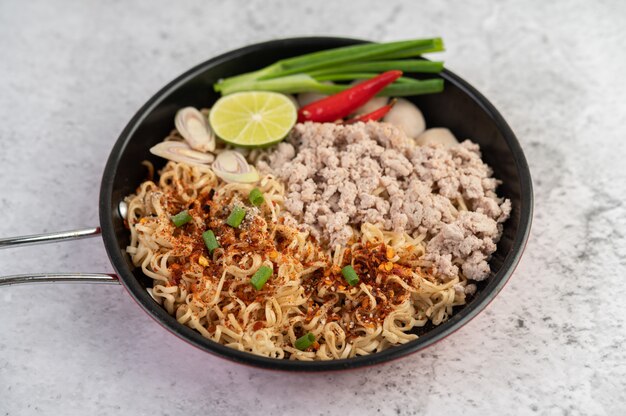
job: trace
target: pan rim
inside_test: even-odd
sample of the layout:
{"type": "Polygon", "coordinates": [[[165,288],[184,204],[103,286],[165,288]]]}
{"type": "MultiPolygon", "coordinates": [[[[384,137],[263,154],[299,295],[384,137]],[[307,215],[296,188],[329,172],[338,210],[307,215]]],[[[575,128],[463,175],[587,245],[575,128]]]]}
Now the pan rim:
{"type": "Polygon", "coordinates": [[[123,286],[148,315],[173,334],[202,350],[239,363],[269,369],[295,371],[333,371],[368,366],[393,360],[424,349],[458,330],[486,308],[506,284],[519,262],[530,233],[534,199],[530,171],[521,146],[513,132],[496,108],[477,90],[461,78],[448,70],[444,70],[441,75],[447,83],[452,83],[477,104],[493,121],[502,134],[511,151],[520,180],[521,200],[519,227],[513,241],[511,250],[503,260],[501,268],[491,279],[498,283],[490,290],[481,291],[472,302],[445,322],[417,339],[374,354],[346,359],[323,361],[299,361],[269,358],[233,349],[203,337],[199,332],[178,323],[166,310],[156,303],[145,289],[137,281],[126,263],[126,253],[120,250],[113,223],[113,216],[117,209],[113,204],[113,184],[122,154],[138,126],[159,103],[179,87],[198,75],[216,65],[252,52],[273,47],[293,47],[322,42],[335,43],[339,46],[367,42],[363,40],[338,37],[297,37],[257,43],[227,52],[200,63],[171,81],[150,98],[135,114],[124,128],[111,151],[104,170],[100,192],[99,211],[102,236],[107,254],[123,286]]]}

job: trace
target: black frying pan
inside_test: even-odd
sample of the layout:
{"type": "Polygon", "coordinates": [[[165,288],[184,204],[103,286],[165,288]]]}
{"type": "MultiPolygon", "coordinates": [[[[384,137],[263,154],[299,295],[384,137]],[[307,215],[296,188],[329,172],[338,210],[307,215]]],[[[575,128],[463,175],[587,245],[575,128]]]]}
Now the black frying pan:
{"type": "Polygon", "coordinates": [[[146,312],[165,328],[200,349],[237,362],[273,369],[313,371],[347,369],[380,363],[401,357],[424,348],[452,333],[478,314],[500,291],[512,273],[519,260],[529,234],[533,207],[533,197],[530,173],[522,150],[515,136],[497,110],[477,91],[467,83],[446,69],[442,74],[446,84],[444,93],[415,97],[411,100],[423,111],[428,127],[448,127],[458,138],[470,138],[481,146],[483,159],[494,169],[495,177],[503,181],[498,193],[512,201],[512,216],[504,225],[503,236],[491,261],[492,275],[487,281],[479,282],[476,294],[466,305],[456,308],[454,315],[446,322],[438,326],[430,325],[417,329],[418,339],[375,354],[340,360],[307,362],[266,358],[232,349],[202,337],[198,332],[179,323],[154,301],[146,289],[152,286],[152,280],[143,275],[140,269],[134,268],[125,250],[130,240],[119,210],[120,202],[146,178],[146,171],[141,161],[148,159],[159,169],[165,162],[149,154],[149,148],[159,142],[171,131],[175,114],[180,107],[210,107],[218,97],[211,87],[218,79],[260,68],[280,59],[313,51],[363,42],[345,38],[295,38],[256,44],[224,54],[200,64],[172,81],[149,100],[130,121],[113,147],[103,175],[100,196],[100,227],[72,232],[13,238],[0,240],[0,248],[5,247],[78,238],[102,234],[106,250],[118,275],[79,274],[23,275],[0,278],[0,285],[45,281],[80,281],[110,283],[121,283],[146,312]]]}

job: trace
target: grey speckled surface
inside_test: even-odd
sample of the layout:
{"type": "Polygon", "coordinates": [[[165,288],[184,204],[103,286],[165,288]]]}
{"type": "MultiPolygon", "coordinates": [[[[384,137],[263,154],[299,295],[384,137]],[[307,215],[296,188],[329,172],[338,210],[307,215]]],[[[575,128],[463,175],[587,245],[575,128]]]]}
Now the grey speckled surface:
{"type": "MultiPolygon", "coordinates": [[[[624,293],[626,270],[626,166],[625,3],[620,1],[574,2],[395,2],[252,2],[182,1],[155,1],[34,1],[4,0],[0,2],[0,219],[0,236],[68,229],[96,224],[99,180],[109,151],[121,129],[141,104],[167,81],[210,56],[243,45],[267,39],[308,34],[330,34],[387,40],[442,34],[449,49],[444,56],[449,67],[475,85],[501,110],[522,142],[533,173],[536,190],[536,218],[527,251],[513,279],[485,312],[452,336],[421,353],[390,364],[354,372],[310,375],[274,373],[235,365],[196,350],[159,328],[119,287],[73,286],[10,287],[0,290],[0,415],[92,415],[285,414],[299,412],[306,414],[482,415],[486,414],[605,415],[626,414],[626,304],[624,293]]],[[[112,271],[98,239],[0,252],[1,274],[44,271],[112,271]]]]}

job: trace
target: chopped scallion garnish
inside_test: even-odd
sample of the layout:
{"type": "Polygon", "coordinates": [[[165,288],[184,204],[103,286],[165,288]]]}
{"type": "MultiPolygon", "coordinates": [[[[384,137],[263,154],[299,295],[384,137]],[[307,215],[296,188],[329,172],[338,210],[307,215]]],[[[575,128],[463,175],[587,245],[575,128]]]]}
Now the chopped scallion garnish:
{"type": "Polygon", "coordinates": [[[352,266],[350,265],[346,265],[348,266],[343,267],[341,271],[342,274],[344,278],[350,286],[354,286],[359,283],[359,278],[356,272],[352,266]]]}
{"type": "Polygon", "coordinates": [[[220,247],[218,242],[213,231],[211,230],[206,230],[202,235],[202,237],[208,250],[212,254],[215,249],[220,247]]]}
{"type": "Polygon", "coordinates": [[[272,268],[264,265],[258,269],[250,279],[250,283],[254,286],[256,290],[261,290],[267,281],[271,276],[273,272],[272,268]]]}
{"type": "Polygon", "coordinates": [[[265,200],[263,194],[258,188],[254,188],[250,193],[249,195],[249,199],[252,204],[257,207],[263,204],[265,200]]]}
{"type": "Polygon", "coordinates": [[[177,214],[170,217],[172,221],[176,227],[179,227],[187,223],[192,220],[192,217],[187,210],[183,210],[185,211],[182,211],[177,214]]]}
{"type": "Polygon", "coordinates": [[[313,334],[309,332],[305,335],[297,339],[294,344],[295,348],[299,350],[305,350],[308,348],[313,345],[313,344],[316,340],[314,334],[313,334]]]}
{"type": "Polygon", "coordinates": [[[238,228],[242,222],[245,217],[246,213],[245,209],[241,207],[237,206],[235,206],[233,210],[228,217],[226,221],[226,223],[230,226],[234,228],[238,228]]]}

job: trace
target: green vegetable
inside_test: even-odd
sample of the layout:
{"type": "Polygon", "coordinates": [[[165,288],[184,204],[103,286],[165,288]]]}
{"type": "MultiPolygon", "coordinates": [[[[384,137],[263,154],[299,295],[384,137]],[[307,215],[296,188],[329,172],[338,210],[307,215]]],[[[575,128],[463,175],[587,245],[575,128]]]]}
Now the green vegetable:
{"type": "Polygon", "coordinates": [[[382,61],[362,62],[335,66],[331,68],[313,71],[309,72],[309,75],[319,80],[321,76],[336,74],[366,72],[383,72],[391,70],[400,70],[406,73],[440,73],[443,69],[443,62],[418,59],[410,60],[405,60],[382,61]]]}
{"type": "Polygon", "coordinates": [[[267,266],[263,265],[257,270],[251,278],[250,282],[256,290],[261,290],[267,281],[271,276],[273,272],[271,268],[267,266]]]}
{"type": "Polygon", "coordinates": [[[348,266],[343,267],[341,271],[342,274],[344,278],[350,286],[354,286],[359,283],[359,278],[356,272],[352,266],[350,265],[346,265],[348,266]]]}
{"type": "Polygon", "coordinates": [[[443,51],[443,41],[439,38],[432,39],[421,39],[383,43],[368,43],[337,48],[316,52],[282,60],[260,71],[266,71],[264,77],[297,73],[336,66],[342,64],[372,60],[383,60],[396,59],[397,57],[418,56],[424,53],[443,51]]]}
{"type": "Polygon", "coordinates": [[[253,205],[258,207],[264,203],[264,197],[262,193],[258,188],[254,188],[250,193],[249,196],[249,200],[253,205]]]}
{"type": "MultiPolygon", "coordinates": [[[[257,81],[268,81],[278,78],[284,78],[295,74],[304,75],[313,71],[328,70],[334,72],[333,68],[373,61],[386,61],[419,56],[424,53],[443,51],[443,41],[439,38],[382,43],[368,43],[337,48],[311,53],[278,61],[273,64],[259,70],[223,79],[214,85],[214,89],[223,95],[238,91],[248,90],[244,85],[253,85],[257,81]]],[[[305,92],[296,90],[288,91],[272,89],[269,91],[286,92],[305,92]]],[[[365,70],[362,66],[358,71],[378,71],[373,69],[365,70]]],[[[389,64],[381,62],[378,67],[389,64]]],[[[377,65],[370,64],[372,69],[377,65]]],[[[353,73],[353,68],[348,71],[353,73]]]]}
{"type": "Polygon", "coordinates": [[[226,221],[226,223],[230,226],[234,228],[238,228],[243,220],[246,214],[246,213],[245,209],[238,206],[235,206],[235,207],[228,217],[226,221]]]}
{"type": "Polygon", "coordinates": [[[187,210],[183,210],[185,211],[182,211],[177,214],[170,217],[172,221],[176,227],[179,227],[187,223],[192,220],[192,217],[187,210]]]}
{"type": "Polygon", "coordinates": [[[211,230],[206,230],[202,235],[202,237],[208,250],[212,254],[215,249],[220,247],[220,246],[217,240],[213,231],[211,230]]]}
{"type": "Polygon", "coordinates": [[[394,83],[384,89],[379,95],[384,96],[401,97],[433,93],[437,93],[443,91],[444,85],[444,80],[438,78],[436,79],[432,79],[403,83],[394,83]]]}
{"type": "Polygon", "coordinates": [[[316,91],[319,85],[330,85],[322,84],[306,74],[296,74],[273,79],[263,80],[252,79],[226,85],[221,88],[222,95],[231,94],[235,92],[254,91],[270,91],[284,93],[292,93],[310,91],[316,91]]]}
{"type": "MultiPolygon", "coordinates": [[[[381,74],[378,73],[358,72],[353,73],[336,73],[324,75],[315,76],[315,80],[320,82],[331,81],[341,81],[362,80],[371,79],[381,74]]],[[[418,83],[422,81],[412,78],[400,77],[392,85],[411,83],[418,83]]]]}
{"type": "Polygon", "coordinates": [[[299,350],[305,350],[311,346],[315,341],[316,340],[314,335],[310,332],[305,335],[297,339],[294,344],[295,348],[299,350]]]}
{"type": "MultiPolygon", "coordinates": [[[[351,87],[348,85],[331,85],[320,82],[307,75],[299,74],[270,80],[252,81],[241,83],[223,90],[223,94],[228,94],[243,91],[271,91],[283,93],[316,92],[327,94],[335,94],[351,87]]],[[[443,79],[416,80],[405,78],[403,80],[397,81],[383,89],[378,95],[399,97],[441,92],[444,84],[443,79]]]]}
{"type": "Polygon", "coordinates": [[[376,77],[379,73],[359,72],[354,72],[350,73],[335,73],[323,75],[314,76],[315,81],[340,81],[361,80],[370,79],[376,77]]]}

